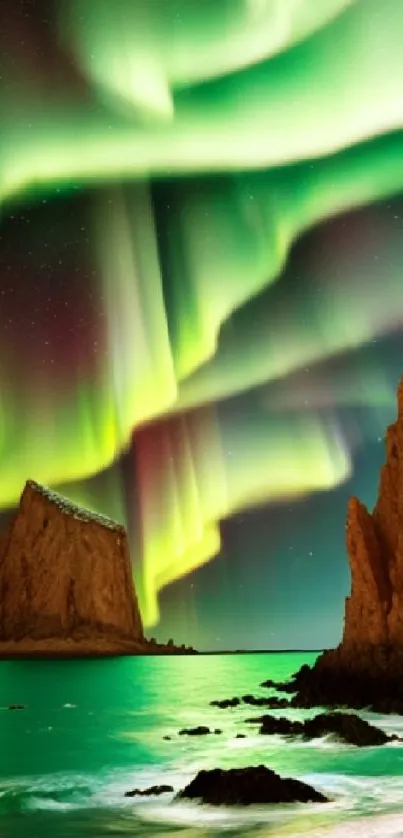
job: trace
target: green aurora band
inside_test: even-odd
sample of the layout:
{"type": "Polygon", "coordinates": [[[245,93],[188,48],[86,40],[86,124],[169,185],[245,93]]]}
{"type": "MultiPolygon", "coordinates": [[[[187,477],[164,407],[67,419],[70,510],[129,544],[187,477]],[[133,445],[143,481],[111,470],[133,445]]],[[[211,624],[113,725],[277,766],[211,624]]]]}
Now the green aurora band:
{"type": "MultiPolygon", "coordinates": [[[[56,18],[61,50],[73,58],[88,87],[85,97],[43,86],[41,79],[27,81],[14,66],[6,66],[0,144],[0,196],[4,213],[23,203],[94,187],[89,221],[99,289],[104,307],[104,352],[92,377],[78,368],[75,386],[60,394],[45,380],[25,378],[17,387],[5,336],[0,336],[0,404],[1,508],[15,505],[27,475],[65,490],[73,499],[130,523],[117,461],[133,440],[138,496],[137,525],[132,533],[136,580],[146,627],[158,623],[158,590],[213,557],[220,549],[219,521],[252,505],[330,488],[348,477],[351,467],[349,444],[335,418],[321,410],[321,388],[313,386],[308,409],[301,416],[287,391],[270,400],[269,384],[377,339],[395,327],[401,299],[402,244],[393,233],[376,242],[376,258],[340,253],[333,267],[320,260],[306,268],[317,277],[317,291],[289,313],[276,304],[270,290],[285,272],[292,244],[315,224],[341,213],[403,192],[403,56],[401,48],[403,5],[397,0],[366,0],[324,0],[320,4],[293,0],[148,1],[73,0],[56,18]],[[254,393],[254,407],[241,431],[220,408],[227,398],[235,399],[247,390],[254,393]],[[375,290],[364,308],[358,280],[363,276],[375,290]],[[107,492],[98,493],[91,478],[106,469],[107,492]],[[156,201],[155,196],[164,187],[170,201],[156,201]]],[[[374,367],[363,381],[363,403],[390,404],[394,395],[374,367]]],[[[343,375],[327,407],[350,402],[357,383],[343,375]]]]}

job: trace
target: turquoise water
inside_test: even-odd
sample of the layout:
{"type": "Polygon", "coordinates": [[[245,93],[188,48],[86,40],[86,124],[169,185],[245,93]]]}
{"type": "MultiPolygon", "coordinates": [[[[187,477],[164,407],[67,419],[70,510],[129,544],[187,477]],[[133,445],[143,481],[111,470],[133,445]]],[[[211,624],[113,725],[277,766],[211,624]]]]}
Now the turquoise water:
{"type": "MultiPolygon", "coordinates": [[[[290,836],[307,834],[313,836],[403,836],[403,747],[395,745],[360,750],[325,739],[311,743],[287,742],[279,737],[262,737],[244,720],[265,711],[245,705],[225,710],[209,707],[210,700],[244,694],[267,695],[271,693],[258,685],[264,678],[285,679],[305,662],[312,663],[316,654],[273,654],[139,658],[54,662],[0,662],[0,838],[55,838],[59,836],[164,836],[187,838],[290,836]],[[263,763],[281,773],[305,780],[332,797],[332,804],[238,809],[215,809],[198,805],[172,802],[172,794],[159,798],[127,799],[124,791],[157,783],[168,783],[178,790],[202,768],[244,766],[263,763]],[[177,736],[178,729],[200,724],[222,728],[222,736],[200,737],[177,736]],[[12,712],[6,708],[13,703],[27,705],[25,710],[12,712]],[[248,733],[247,739],[235,739],[236,733],[248,733]],[[165,741],[163,735],[171,735],[173,740],[165,741]]],[[[403,733],[403,717],[380,717],[368,713],[362,715],[390,731],[403,733]]],[[[298,718],[309,715],[310,711],[277,711],[298,718]]]]}

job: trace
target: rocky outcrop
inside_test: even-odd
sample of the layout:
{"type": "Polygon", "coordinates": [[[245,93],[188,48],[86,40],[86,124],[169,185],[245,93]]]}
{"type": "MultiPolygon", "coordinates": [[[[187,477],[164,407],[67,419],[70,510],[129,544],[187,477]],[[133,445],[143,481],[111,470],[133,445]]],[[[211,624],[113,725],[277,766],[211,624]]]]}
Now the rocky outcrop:
{"type": "Polygon", "coordinates": [[[203,735],[215,734],[217,735],[222,733],[222,730],[218,729],[213,730],[205,726],[201,725],[193,728],[183,729],[179,730],[178,735],[188,735],[192,736],[203,735]]]}
{"type": "Polygon", "coordinates": [[[242,703],[257,706],[264,706],[273,709],[277,709],[284,708],[289,706],[289,702],[287,699],[276,696],[272,696],[267,698],[263,697],[257,697],[248,694],[241,697],[243,698],[234,697],[229,699],[215,700],[210,701],[210,705],[223,709],[231,708],[239,706],[242,703]]]}
{"type": "Polygon", "coordinates": [[[135,652],[144,642],[142,622],[133,584],[126,532],[122,526],[102,516],[89,512],[33,481],[28,481],[22,494],[19,507],[0,543],[0,654],[49,652],[62,654],[135,652]]]}
{"type": "Polygon", "coordinates": [[[387,618],[390,611],[391,589],[387,568],[384,562],[384,555],[374,520],[366,508],[357,498],[353,497],[349,501],[347,517],[346,538],[351,574],[351,595],[346,599],[343,644],[346,649],[360,645],[365,640],[365,644],[376,645],[388,642],[388,625],[387,618]]]}
{"type": "Polygon", "coordinates": [[[141,617],[133,582],[127,537],[124,527],[108,518],[86,510],[47,488],[29,479],[24,489],[17,512],[11,519],[0,541],[0,658],[27,657],[66,657],[135,654],[158,655],[196,654],[192,647],[177,646],[171,641],[166,645],[144,637],[141,617]]]}
{"type": "Polygon", "coordinates": [[[351,498],[348,507],[346,531],[346,542],[351,574],[351,594],[346,600],[343,637],[338,649],[323,652],[312,669],[305,667],[296,674],[286,690],[298,692],[291,702],[296,706],[311,706],[315,704],[346,704],[352,707],[370,706],[381,712],[403,712],[403,378],[398,387],[398,414],[396,422],[386,430],[386,461],[382,468],[377,501],[372,515],[357,498],[351,498]]]}
{"type": "Polygon", "coordinates": [[[166,644],[157,642],[154,638],[144,640],[144,653],[148,655],[190,655],[199,654],[192,646],[187,646],[184,644],[177,646],[172,640],[166,644]]]}
{"type": "Polygon", "coordinates": [[[155,785],[142,790],[137,788],[130,791],[125,792],[125,797],[147,796],[151,796],[164,794],[169,793],[174,791],[174,788],[172,786],[163,784],[164,785],[155,785]]]}
{"type": "Polygon", "coordinates": [[[327,798],[320,792],[303,782],[292,778],[283,778],[267,767],[261,766],[225,770],[223,769],[201,770],[191,782],[176,796],[180,799],[198,799],[207,804],[218,806],[223,805],[244,805],[301,802],[328,802],[327,798]]]}
{"type": "Polygon", "coordinates": [[[232,708],[241,705],[241,699],[237,697],[234,697],[229,699],[215,700],[210,701],[210,705],[223,709],[232,708]]]}
{"type": "Polygon", "coordinates": [[[359,747],[379,746],[394,741],[403,741],[400,737],[394,734],[390,735],[352,713],[329,712],[319,714],[303,721],[268,715],[245,720],[250,723],[261,725],[259,733],[266,735],[299,736],[306,740],[310,740],[328,735],[349,744],[359,747]]]}
{"type": "Polygon", "coordinates": [[[358,499],[352,498],[349,503],[347,519],[347,549],[351,573],[351,595],[346,599],[345,620],[342,647],[346,656],[353,654],[357,646],[382,646],[403,648],[403,378],[398,387],[398,420],[387,429],[386,440],[386,462],[382,468],[377,501],[372,516],[358,499]]]}

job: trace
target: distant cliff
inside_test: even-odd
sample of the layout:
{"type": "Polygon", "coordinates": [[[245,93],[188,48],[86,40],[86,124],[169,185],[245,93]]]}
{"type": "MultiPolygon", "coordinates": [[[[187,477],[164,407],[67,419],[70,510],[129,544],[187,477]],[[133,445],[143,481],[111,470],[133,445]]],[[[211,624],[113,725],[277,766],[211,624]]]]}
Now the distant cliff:
{"type": "Polygon", "coordinates": [[[87,511],[33,481],[28,481],[22,494],[19,507],[0,543],[0,657],[9,654],[48,654],[62,655],[134,653],[146,649],[141,618],[133,583],[126,532],[122,526],[104,517],[87,511]]]}

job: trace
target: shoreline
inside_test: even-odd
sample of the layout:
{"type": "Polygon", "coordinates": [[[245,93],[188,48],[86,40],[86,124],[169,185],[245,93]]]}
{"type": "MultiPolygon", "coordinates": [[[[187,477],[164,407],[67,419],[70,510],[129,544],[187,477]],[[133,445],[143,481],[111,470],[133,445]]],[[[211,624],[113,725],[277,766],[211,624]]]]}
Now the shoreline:
{"type": "Polygon", "coordinates": [[[38,660],[42,659],[53,660],[68,660],[98,659],[114,657],[139,657],[150,656],[154,657],[169,656],[185,656],[199,654],[196,650],[184,647],[179,647],[172,644],[138,643],[126,640],[116,641],[101,637],[96,638],[77,640],[72,638],[58,639],[45,639],[41,641],[0,642],[0,660],[38,660]]]}

